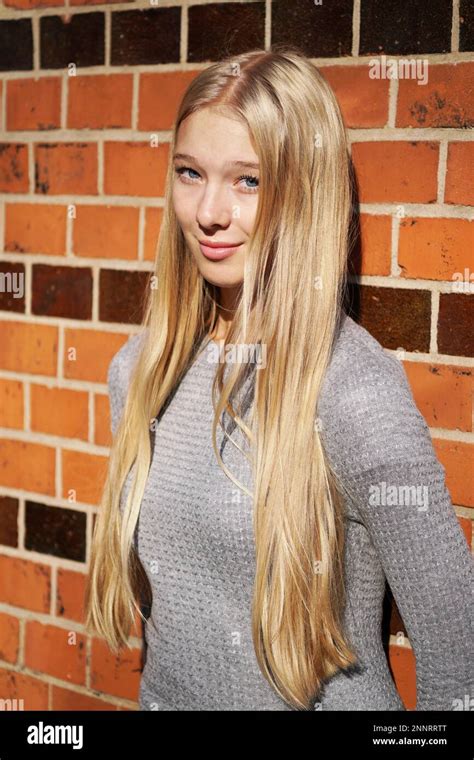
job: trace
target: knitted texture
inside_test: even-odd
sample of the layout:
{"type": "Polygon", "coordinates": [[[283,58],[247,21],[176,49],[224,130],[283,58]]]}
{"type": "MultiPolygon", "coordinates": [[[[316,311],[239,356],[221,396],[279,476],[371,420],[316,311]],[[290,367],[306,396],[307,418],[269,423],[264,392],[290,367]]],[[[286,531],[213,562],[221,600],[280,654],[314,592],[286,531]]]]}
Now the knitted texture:
{"type": "MultiPolygon", "coordinates": [[[[345,315],[325,377],[316,414],[324,448],[344,490],[346,537],[344,553],[346,600],[343,619],[346,636],[357,658],[357,664],[327,680],[311,709],[334,710],[405,710],[391,675],[381,637],[382,605],[387,580],[405,625],[416,660],[417,710],[454,710],[474,696],[474,669],[472,664],[474,563],[445,484],[445,471],[435,455],[428,426],[416,406],[403,367],[361,326],[345,315]]],[[[217,463],[211,440],[212,407],[211,388],[216,368],[207,345],[188,370],[159,419],[153,442],[153,455],[135,536],[139,556],[150,582],[154,599],[144,632],[146,658],[140,686],[139,703],[140,710],[293,710],[273,689],[258,668],[251,636],[251,608],[255,560],[251,499],[233,484],[217,463]]],[[[131,337],[111,361],[108,377],[113,434],[117,428],[142,339],[143,333],[131,337]]],[[[225,465],[252,492],[250,466],[241,452],[228,441],[222,448],[224,434],[218,426],[217,439],[225,465]]],[[[132,467],[121,494],[121,509],[131,484],[132,467]]],[[[231,436],[243,449],[245,441],[238,427],[231,436]]]]}

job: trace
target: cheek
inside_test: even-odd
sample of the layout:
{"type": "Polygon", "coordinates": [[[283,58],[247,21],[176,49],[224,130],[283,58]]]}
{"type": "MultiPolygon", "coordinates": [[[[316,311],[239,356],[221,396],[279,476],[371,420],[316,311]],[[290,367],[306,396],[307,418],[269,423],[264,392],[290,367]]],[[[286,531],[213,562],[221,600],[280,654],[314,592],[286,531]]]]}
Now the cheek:
{"type": "Polygon", "coordinates": [[[256,217],[257,209],[257,199],[251,201],[251,203],[241,204],[240,209],[240,218],[238,221],[240,227],[247,235],[251,234],[253,230],[256,217]]]}
{"type": "Polygon", "coordinates": [[[184,189],[176,184],[173,186],[172,199],[173,207],[180,226],[184,228],[188,225],[193,218],[194,206],[192,199],[191,194],[182,191],[184,189]]]}

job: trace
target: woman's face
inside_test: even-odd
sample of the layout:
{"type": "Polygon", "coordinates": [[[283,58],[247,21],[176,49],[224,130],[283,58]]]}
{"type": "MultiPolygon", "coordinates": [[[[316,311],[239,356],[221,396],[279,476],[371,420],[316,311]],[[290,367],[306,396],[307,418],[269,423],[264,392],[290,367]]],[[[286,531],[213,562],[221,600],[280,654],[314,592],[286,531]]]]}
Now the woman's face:
{"type": "Polygon", "coordinates": [[[188,249],[194,257],[202,276],[209,282],[222,288],[235,288],[243,282],[246,245],[253,228],[257,206],[259,177],[258,158],[253,149],[247,127],[240,122],[223,115],[215,109],[208,107],[191,114],[182,123],[179,129],[175,155],[173,159],[175,168],[172,197],[174,209],[185,238],[188,249]],[[206,247],[206,243],[225,246],[232,244],[231,248],[206,247]]]}

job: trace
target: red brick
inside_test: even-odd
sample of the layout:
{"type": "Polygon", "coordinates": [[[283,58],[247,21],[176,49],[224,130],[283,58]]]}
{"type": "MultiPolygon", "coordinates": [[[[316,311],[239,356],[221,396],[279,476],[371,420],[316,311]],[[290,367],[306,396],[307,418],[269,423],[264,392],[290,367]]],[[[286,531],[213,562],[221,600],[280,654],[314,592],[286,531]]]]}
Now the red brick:
{"type": "Polygon", "coordinates": [[[155,261],[158,238],[161,227],[163,216],[163,208],[146,208],[145,225],[144,254],[144,259],[148,261],[155,261]]]}
{"type": "Polygon", "coordinates": [[[187,87],[199,72],[195,71],[175,71],[171,72],[147,72],[140,74],[138,129],[153,132],[159,130],[171,130],[174,124],[181,99],[187,87]]]}
{"type": "Polygon", "coordinates": [[[62,6],[65,4],[64,0],[4,0],[5,6],[15,8],[21,10],[26,10],[38,8],[58,6],[62,6]]]}
{"type": "Polygon", "coordinates": [[[94,443],[97,445],[110,447],[112,442],[111,434],[110,404],[108,395],[102,394],[95,394],[94,401],[95,405],[94,409],[95,421],[95,430],[94,443]]]}
{"type": "Polygon", "coordinates": [[[410,203],[434,203],[437,197],[437,178],[439,145],[434,142],[385,141],[356,143],[352,144],[352,155],[359,185],[359,200],[363,203],[405,202],[410,203]]]}
{"type": "Polygon", "coordinates": [[[8,130],[48,130],[60,127],[61,89],[61,77],[49,77],[20,79],[7,81],[7,104],[6,121],[8,130]]]}
{"type": "Polygon", "coordinates": [[[83,622],[84,616],[84,595],[86,578],[86,574],[58,567],[57,583],[56,616],[74,620],[78,622],[83,622]]]}
{"type": "Polygon", "coordinates": [[[20,489],[55,496],[55,448],[41,444],[18,440],[0,439],[0,486],[8,488],[20,489]]]}
{"type": "Polygon", "coordinates": [[[154,147],[150,143],[120,142],[109,141],[104,144],[104,185],[105,193],[112,195],[155,197],[164,195],[166,174],[169,150],[169,143],[164,143],[154,147]]]}
{"type": "Polygon", "coordinates": [[[51,581],[51,571],[49,566],[23,559],[0,554],[0,599],[2,603],[44,613],[49,613],[50,609],[51,581]]]}
{"type": "Polygon", "coordinates": [[[418,408],[421,412],[429,426],[467,432],[472,432],[472,414],[473,372],[472,368],[459,366],[448,365],[411,361],[404,361],[403,365],[411,387],[418,408]]]}
{"type": "Polygon", "coordinates": [[[380,215],[360,214],[360,237],[361,259],[357,273],[364,275],[389,275],[391,267],[391,239],[392,217],[388,215],[380,215]]]}
{"type": "Polygon", "coordinates": [[[455,274],[461,274],[472,264],[472,252],[474,248],[474,222],[463,219],[439,218],[405,218],[400,223],[398,263],[402,269],[401,277],[410,278],[424,278],[434,280],[445,280],[452,281],[455,274]]]}
{"type": "Polygon", "coordinates": [[[52,710],[69,711],[99,711],[104,710],[106,711],[117,710],[117,707],[113,703],[69,689],[59,687],[53,684],[52,687],[52,710]]]}
{"type": "Polygon", "coordinates": [[[89,396],[88,392],[62,388],[51,388],[36,384],[31,384],[31,429],[46,434],[80,439],[86,441],[88,440],[88,410],[89,396]]]}
{"type": "Polygon", "coordinates": [[[62,449],[62,497],[69,500],[74,496],[73,500],[78,502],[97,505],[99,504],[105,481],[108,459],[109,458],[92,454],[62,449]]]}
{"type": "Polygon", "coordinates": [[[6,203],[5,208],[5,250],[14,252],[37,253],[49,255],[65,255],[66,239],[67,207],[61,205],[25,203],[6,203]]]}
{"type": "Polygon", "coordinates": [[[63,372],[65,378],[83,380],[94,382],[106,383],[109,365],[114,355],[128,339],[128,335],[120,333],[71,328],[65,330],[65,338],[64,342],[65,350],[63,372]]]}
{"type": "Polygon", "coordinates": [[[4,142],[0,144],[0,193],[25,193],[29,191],[28,168],[28,152],[27,145],[4,142]]]}
{"type": "Polygon", "coordinates": [[[69,89],[67,127],[73,129],[131,128],[131,122],[133,79],[132,74],[108,74],[104,75],[81,75],[68,78],[69,89]]]}
{"type": "Polygon", "coordinates": [[[388,118],[388,107],[389,81],[382,79],[370,79],[368,66],[322,66],[319,70],[334,91],[341,109],[346,126],[350,128],[367,128],[382,127],[386,125],[388,118]]]}
{"type": "Polygon", "coordinates": [[[0,693],[3,699],[16,700],[17,707],[11,709],[19,709],[27,711],[43,711],[48,710],[48,684],[40,679],[10,670],[0,669],[0,693]]]}
{"type": "Polygon", "coordinates": [[[0,379],[0,427],[7,427],[17,429],[22,429],[24,420],[23,383],[20,381],[5,379],[0,379]]]}
{"type": "Polygon", "coordinates": [[[428,83],[422,86],[418,85],[416,80],[400,80],[399,86],[396,123],[396,127],[446,127],[465,128],[474,126],[474,62],[433,65],[430,61],[428,83]]]}
{"type": "Polygon", "coordinates": [[[448,144],[447,171],[445,186],[445,202],[450,203],[464,205],[474,205],[474,141],[472,142],[452,142],[448,144]]]}
{"type": "Polygon", "coordinates": [[[57,367],[57,350],[58,334],[57,327],[47,325],[9,321],[0,322],[0,344],[2,348],[0,355],[0,368],[15,372],[23,372],[35,374],[55,375],[57,367]]]}
{"type": "Polygon", "coordinates": [[[416,687],[416,664],[413,650],[407,647],[390,644],[389,649],[389,663],[392,670],[396,687],[407,710],[414,710],[417,698],[416,687]]]}
{"type": "Polygon", "coordinates": [[[60,143],[40,144],[35,146],[35,155],[36,171],[35,184],[37,193],[52,195],[59,194],[76,194],[97,195],[97,145],[93,142],[88,143],[60,143]]]}
{"type": "Polygon", "coordinates": [[[118,656],[114,655],[103,639],[94,638],[92,642],[91,687],[105,693],[137,701],[141,676],[140,666],[141,660],[141,649],[136,648],[131,650],[123,648],[118,656]]]}
{"type": "Polygon", "coordinates": [[[19,621],[16,617],[0,612],[0,660],[14,664],[17,662],[19,649],[19,621]]]}
{"type": "Polygon", "coordinates": [[[81,206],[76,207],[76,219],[74,220],[73,239],[74,254],[77,256],[96,257],[112,259],[137,259],[138,250],[139,208],[116,206],[81,206]]]}
{"type": "Polygon", "coordinates": [[[47,624],[43,624],[37,621],[26,621],[25,634],[25,645],[24,654],[26,667],[42,672],[63,680],[79,684],[85,684],[85,675],[86,653],[85,648],[86,640],[85,636],[79,633],[47,624]]]}
{"type": "Polygon", "coordinates": [[[471,477],[474,470],[474,446],[468,443],[458,441],[439,439],[434,439],[433,442],[437,457],[445,469],[446,473],[446,485],[450,493],[453,503],[457,505],[469,507],[474,507],[474,478],[471,477]]]}

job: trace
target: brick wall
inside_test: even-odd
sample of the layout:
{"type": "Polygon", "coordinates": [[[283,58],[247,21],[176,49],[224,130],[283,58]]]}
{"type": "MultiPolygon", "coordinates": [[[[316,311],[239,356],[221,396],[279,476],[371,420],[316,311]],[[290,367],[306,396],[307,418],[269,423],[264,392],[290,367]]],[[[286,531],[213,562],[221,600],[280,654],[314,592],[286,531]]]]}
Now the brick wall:
{"type": "MultiPolygon", "coordinates": [[[[211,60],[278,42],[295,43],[314,59],[336,92],[349,130],[359,189],[361,236],[351,262],[351,289],[354,313],[364,326],[403,362],[418,405],[428,423],[466,539],[470,542],[473,511],[473,339],[474,71],[474,13],[468,0],[374,0],[230,2],[101,2],[97,0],[7,0],[0,8],[0,239],[3,286],[0,290],[0,698],[23,699],[24,709],[136,709],[140,672],[141,633],[135,628],[134,649],[115,659],[101,640],[84,635],[82,601],[93,519],[100,496],[111,439],[106,377],[109,360],[141,322],[140,300],[152,265],[161,216],[170,131],[179,98],[190,79],[211,60]],[[427,66],[428,80],[368,76],[372,58],[380,62],[415,60],[427,66]]],[[[397,610],[387,598],[387,634],[396,682],[408,708],[415,699],[414,658],[397,610]]]]}

